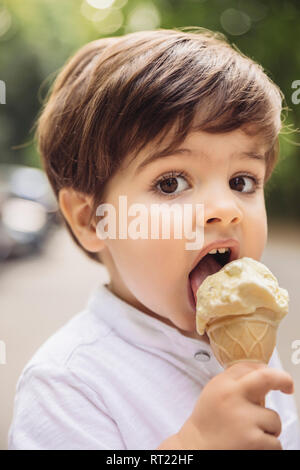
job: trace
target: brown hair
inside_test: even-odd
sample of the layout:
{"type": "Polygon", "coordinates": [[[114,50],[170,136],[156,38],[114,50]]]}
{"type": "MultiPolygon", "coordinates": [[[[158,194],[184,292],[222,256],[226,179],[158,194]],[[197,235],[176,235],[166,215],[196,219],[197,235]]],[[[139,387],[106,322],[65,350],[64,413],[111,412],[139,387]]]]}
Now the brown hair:
{"type": "MultiPolygon", "coordinates": [[[[245,133],[262,135],[268,145],[266,156],[267,168],[265,182],[269,179],[277,160],[279,149],[278,135],[281,128],[282,92],[266,74],[261,66],[229,44],[223,34],[196,27],[191,31],[161,29],[131,33],[120,37],[104,38],[93,41],[82,47],[67,63],[56,78],[37,123],[38,144],[44,167],[56,196],[62,187],[71,187],[75,190],[93,197],[94,205],[90,222],[95,216],[97,206],[105,200],[106,184],[119,167],[127,155],[135,157],[145,145],[152,141],[160,145],[171,130],[176,128],[175,137],[166,150],[170,151],[180,145],[191,131],[201,130],[212,133],[228,132],[242,127],[245,133]]],[[[89,257],[99,261],[97,254],[88,252],[82,247],[67,224],[67,228],[75,241],[89,257]]]]}

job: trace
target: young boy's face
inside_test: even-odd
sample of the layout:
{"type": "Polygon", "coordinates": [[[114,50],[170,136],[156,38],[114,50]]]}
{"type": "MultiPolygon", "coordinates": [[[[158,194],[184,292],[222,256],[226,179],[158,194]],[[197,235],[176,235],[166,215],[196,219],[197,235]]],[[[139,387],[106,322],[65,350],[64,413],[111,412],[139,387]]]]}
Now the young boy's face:
{"type": "MultiPolygon", "coordinates": [[[[238,259],[245,256],[260,260],[267,238],[267,223],[264,198],[263,182],[266,168],[264,160],[245,155],[252,152],[264,156],[266,149],[258,138],[246,135],[241,129],[229,133],[215,134],[201,132],[191,133],[180,147],[190,149],[192,154],[184,153],[161,158],[141,167],[150,153],[157,150],[154,146],[148,145],[129,166],[124,162],[123,166],[109,182],[106,203],[112,204],[116,210],[116,220],[119,221],[119,196],[126,196],[128,209],[132,204],[140,203],[150,212],[151,204],[193,204],[204,204],[204,245],[195,251],[186,249],[187,238],[151,239],[151,231],[147,239],[106,239],[102,257],[111,275],[110,289],[120,297],[140,310],[184,331],[183,333],[193,336],[195,332],[195,308],[191,301],[189,290],[189,274],[197,263],[201,249],[207,245],[218,240],[233,239],[238,242],[238,259]]],[[[193,212],[192,228],[196,228],[196,211],[193,212]]],[[[128,225],[135,217],[128,217],[128,225]]]]}

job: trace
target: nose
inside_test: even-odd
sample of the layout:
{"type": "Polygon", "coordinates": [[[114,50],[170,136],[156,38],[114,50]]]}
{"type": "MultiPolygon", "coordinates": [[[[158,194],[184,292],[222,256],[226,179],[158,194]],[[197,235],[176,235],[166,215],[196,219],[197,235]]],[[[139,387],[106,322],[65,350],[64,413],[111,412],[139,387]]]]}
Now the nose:
{"type": "Polygon", "coordinates": [[[240,223],[243,217],[242,211],[238,205],[236,199],[234,195],[229,191],[227,192],[219,193],[209,200],[204,206],[204,217],[205,225],[218,223],[225,226],[232,224],[236,224],[240,223]]]}

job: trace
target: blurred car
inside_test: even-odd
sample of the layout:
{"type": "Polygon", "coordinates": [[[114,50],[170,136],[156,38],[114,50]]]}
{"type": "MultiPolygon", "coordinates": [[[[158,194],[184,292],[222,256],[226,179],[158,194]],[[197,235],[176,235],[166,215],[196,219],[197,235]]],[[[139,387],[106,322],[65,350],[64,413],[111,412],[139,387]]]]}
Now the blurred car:
{"type": "Polygon", "coordinates": [[[53,225],[60,223],[60,219],[57,203],[51,187],[46,176],[42,170],[34,168],[18,165],[0,164],[0,262],[12,257],[19,257],[36,251],[40,249],[45,241],[50,230],[53,225]]]}

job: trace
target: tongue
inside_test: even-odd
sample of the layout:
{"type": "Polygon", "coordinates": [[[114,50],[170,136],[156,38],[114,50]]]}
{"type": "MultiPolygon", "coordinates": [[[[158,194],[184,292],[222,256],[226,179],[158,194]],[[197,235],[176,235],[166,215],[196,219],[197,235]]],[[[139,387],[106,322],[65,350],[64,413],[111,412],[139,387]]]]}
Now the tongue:
{"type": "Polygon", "coordinates": [[[190,280],[192,289],[194,296],[196,304],[197,302],[197,298],[196,294],[199,287],[207,276],[215,273],[221,269],[222,265],[217,262],[213,255],[206,255],[192,272],[190,276],[190,280]]]}

